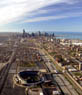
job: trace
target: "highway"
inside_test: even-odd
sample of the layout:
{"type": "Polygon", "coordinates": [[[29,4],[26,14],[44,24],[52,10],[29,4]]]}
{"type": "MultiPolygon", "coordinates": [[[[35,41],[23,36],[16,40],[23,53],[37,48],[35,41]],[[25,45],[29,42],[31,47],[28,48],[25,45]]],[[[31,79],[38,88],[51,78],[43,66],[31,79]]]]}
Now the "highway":
{"type": "MultiPolygon", "coordinates": [[[[68,58],[66,59],[70,60],[76,64],[79,64],[77,65],[82,64],[80,61],[68,54],[68,53],[66,49],[63,50],[62,48],[64,47],[58,47],[60,48],[56,48],[59,54],[61,54],[63,58],[68,58]]],[[[78,93],[82,95],[82,88],[80,84],[75,80],[74,80],[67,76],[70,75],[72,76],[73,75],[72,72],[65,71],[67,72],[63,74],[65,75],[65,76],[69,78],[70,78],[72,84],[78,93]]],[[[52,57],[51,59],[55,62],[55,61],[52,57]]],[[[50,55],[49,57],[51,57],[50,55]]],[[[57,64],[56,63],[56,65],[57,65],[57,64]]]]}
{"type": "Polygon", "coordinates": [[[49,70],[53,75],[54,80],[55,80],[60,87],[64,93],[66,95],[79,95],[70,83],[65,79],[64,75],[59,73],[58,75],[58,73],[56,74],[54,74],[54,73],[57,73],[55,72],[53,71],[57,71],[56,67],[55,66],[52,62],[49,62],[50,57],[46,54],[45,55],[44,51],[41,51],[42,54],[46,56],[43,56],[43,60],[44,59],[49,61],[45,63],[46,65],[49,69],[49,70]]]}

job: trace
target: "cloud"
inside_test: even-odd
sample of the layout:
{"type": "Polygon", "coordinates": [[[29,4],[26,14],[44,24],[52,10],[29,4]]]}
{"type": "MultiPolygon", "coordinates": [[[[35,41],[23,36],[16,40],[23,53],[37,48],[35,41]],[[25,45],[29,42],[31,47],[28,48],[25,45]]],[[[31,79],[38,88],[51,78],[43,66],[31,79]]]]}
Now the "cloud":
{"type": "MultiPolygon", "coordinates": [[[[73,4],[79,1],[80,0],[1,0],[0,3],[0,25],[2,25],[15,22],[15,21],[19,21],[20,20],[21,21],[25,18],[23,17],[27,17],[27,19],[30,15],[30,17],[38,14],[44,14],[49,12],[52,10],[39,10],[42,8],[46,6],[48,6],[54,4],[55,4],[55,5],[60,3],[73,4]]],[[[54,19],[59,19],[59,15],[57,18],[56,16],[54,17],[50,16],[52,17],[40,17],[33,19],[34,22],[35,21],[39,21],[39,19],[45,20],[53,18],[54,19]]],[[[28,22],[32,22],[32,20],[29,20],[28,21],[28,22]]]]}
{"type": "Polygon", "coordinates": [[[41,17],[33,18],[23,21],[29,23],[33,22],[37,22],[50,20],[55,20],[67,18],[75,17],[82,16],[82,12],[74,13],[68,12],[70,13],[60,15],[52,16],[41,17]]]}
{"type": "Polygon", "coordinates": [[[61,3],[69,3],[70,0],[3,0],[1,1],[0,2],[0,25],[2,25],[16,21],[20,19],[21,21],[21,17],[23,20],[24,16],[28,15],[27,16],[31,13],[31,12],[43,7],[50,5],[54,3],[54,4],[61,3]]]}

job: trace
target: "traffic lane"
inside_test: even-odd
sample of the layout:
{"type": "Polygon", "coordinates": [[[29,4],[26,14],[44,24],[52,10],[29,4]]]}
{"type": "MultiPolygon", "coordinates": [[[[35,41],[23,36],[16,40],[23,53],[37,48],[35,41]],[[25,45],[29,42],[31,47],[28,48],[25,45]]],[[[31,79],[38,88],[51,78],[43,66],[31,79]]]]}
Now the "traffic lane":
{"type": "Polygon", "coordinates": [[[64,82],[68,87],[68,88],[72,94],[73,95],[78,95],[78,94],[71,84],[61,75],[59,73],[59,75],[64,82]]]}
{"type": "MultiPolygon", "coordinates": [[[[57,78],[57,76],[56,76],[56,81],[59,83],[60,86],[65,85],[62,87],[63,90],[66,93],[66,90],[67,90],[67,93],[68,95],[72,95],[73,94],[73,95],[78,95],[78,93],[72,88],[72,85],[70,85],[68,84],[69,82],[67,82],[67,80],[62,75],[59,75],[63,77],[63,82],[64,80],[66,81],[64,83],[62,82],[64,84],[60,85],[61,82],[62,81],[60,77],[57,78]],[[72,88],[72,91],[71,91],[71,88],[72,88]],[[66,86],[68,87],[66,88],[66,86]],[[59,81],[58,80],[59,80],[59,81]],[[66,89],[66,90],[65,90],[66,89]],[[72,92],[73,91],[73,92],[72,92]]],[[[55,65],[52,63],[47,62],[46,64],[52,73],[54,70],[56,70],[55,65]]],[[[46,60],[48,60],[47,56],[45,57],[46,60]]]]}
{"type": "MultiPolygon", "coordinates": [[[[57,76],[53,76],[54,79],[58,84],[62,90],[66,95],[71,95],[71,94],[66,87],[66,85],[64,85],[64,84],[60,78],[56,75],[57,76]]],[[[45,63],[47,67],[48,67],[51,72],[54,72],[55,69],[56,71],[56,69],[53,63],[47,62],[45,63]]],[[[45,57],[44,55],[44,59],[47,60],[48,60],[47,56],[45,57]]]]}
{"type": "Polygon", "coordinates": [[[66,86],[62,81],[57,74],[54,74],[53,76],[55,81],[56,81],[64,93],[66,95],[71,95],[71,94],[68,90],[66,86]]]}
{"type": "MultiPolygon", "coordinates": [[[[72,95],[78,95],[78,94],[72,86],[65,78],[62,74],[58,74],[59,77],[63,80],[65,84],[68,88],[72,95]]],[[[54,63],[53,66],[51,63],[52,68],[56,70],[55,65],[54,67],[54,63]]]]}

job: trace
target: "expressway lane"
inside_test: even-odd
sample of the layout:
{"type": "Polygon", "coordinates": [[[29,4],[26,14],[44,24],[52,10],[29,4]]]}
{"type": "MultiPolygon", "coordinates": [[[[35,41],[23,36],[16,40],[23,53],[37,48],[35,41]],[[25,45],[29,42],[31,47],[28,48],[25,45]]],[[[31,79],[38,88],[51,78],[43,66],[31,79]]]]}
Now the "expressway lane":
{"type": "Polygon", "coordinates": [[[59,77],[60,77],[63,82],[64,80],[64,83],[68,86],[69,92],[70,90],[71,95],[78,95],[78,94],[71,84],[65,79],[66,78],[62,76],[64,75],[59,75],[59,77]]]}
{"type": "Polygon", "coordinates": [[[56,81],[64,93],[66,95],[72,95],[68,89],[65,83],[64,84],[64,80],[63,82],[60,77],[59,76],[59,75],[54,74],[53,76],[56,81]]]}
{"type": "MultiPolygon", "coordinates": [[[[55,79],[56,81],[61,88],[66,94],[71,95],[78,95],[78,94],[73,87],[65,78],[62,72],[61,74],[59,73],[57,74],[53,74],[54,81],[55,79]]],[[[56,70],[57,72],[57,70],[54,64],[52,62],[50,66],[49,64],[49,68],[51,65],[51,71],[52,71],[56,70]]]]}
{"type": "MultiPolygon", "coordinates": [[[[73,87],[67,80],[64,76],[65,75],[58,73],[60,74],[56,73],[58,74],[53,74],[53,77],[54,79],[60,87],[64,93],[66,95],[78,95],[78,94],[73,87]]],[[[55,72],[53,71],[57,71],[56,67],[55,66],[52,62],[49,62],[50,56],[49,58],[48,54],[44,53],[44,51],[40,51],[44,54],[46,55],[42,58],[47,60],[49,61],[45,63],[47,67],[48,67],[50,72],[53,73],[55,72]],[[46,56],[46,57],[45,58],[45,56],[46,56]]]]}
{"type": "Polygon", "coordinates": [[[53,74],[53,76],[56,81],[63,91],[64,91],[65,95],[78,95],[78,93],[76,91],[69,82],[65,79],[63,75],[59,74],[53,74]]]}

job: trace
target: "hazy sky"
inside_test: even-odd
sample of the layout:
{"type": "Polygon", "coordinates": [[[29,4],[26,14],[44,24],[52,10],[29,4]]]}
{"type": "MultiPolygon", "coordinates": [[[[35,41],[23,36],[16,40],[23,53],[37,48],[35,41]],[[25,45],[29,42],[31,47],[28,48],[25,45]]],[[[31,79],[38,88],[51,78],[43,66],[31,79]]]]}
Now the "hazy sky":
{"type": "Polygon", "coordinates": [[[79,32],[81,31],[82,33],[82,0],[0,0],[0,31],[6,31],[4,32],[9,31],[22,31],[23,27],[24,28],[28,31],[30,30],[30,31],[34,30],[49,31],[75,31],[79,32]]]}

